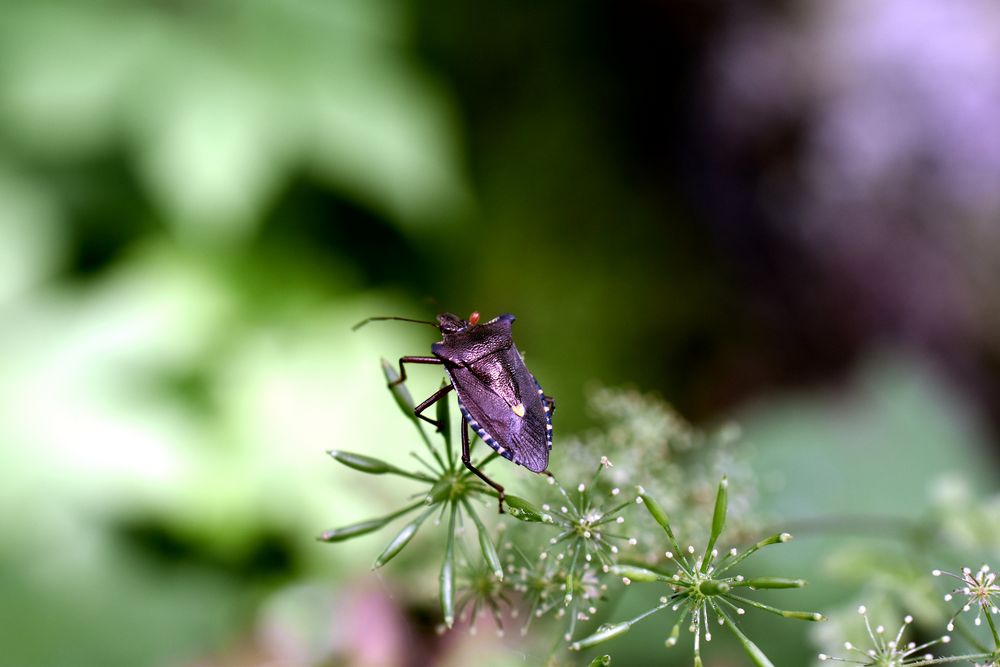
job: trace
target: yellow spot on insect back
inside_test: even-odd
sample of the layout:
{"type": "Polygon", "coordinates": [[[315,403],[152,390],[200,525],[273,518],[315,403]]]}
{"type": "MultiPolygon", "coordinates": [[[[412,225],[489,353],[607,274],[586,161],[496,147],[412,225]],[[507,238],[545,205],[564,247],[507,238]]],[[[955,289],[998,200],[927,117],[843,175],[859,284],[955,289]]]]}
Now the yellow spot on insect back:
{"type": "Polygon", "coordinates": [[[523,403],[518,403],[512,407],[513,412],[519,417],[524,417],[525,413],[525,408],[523,403]]]}

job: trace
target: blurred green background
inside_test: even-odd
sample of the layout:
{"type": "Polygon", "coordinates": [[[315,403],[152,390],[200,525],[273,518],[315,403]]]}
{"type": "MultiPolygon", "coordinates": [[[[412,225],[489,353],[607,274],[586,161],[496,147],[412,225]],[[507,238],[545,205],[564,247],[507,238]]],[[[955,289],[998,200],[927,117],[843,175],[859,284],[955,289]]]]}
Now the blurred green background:
{"type": "MultiPolygon", "coordinates": [[[[559,436],[588,428],[587,387],[624,384],[659,393],[697,424],[739,420],[750,444],[743,461],[760,479],[760,515],[806,527],[802,538],[771,563],[815,581],[798,608],[848,604],[871,583],[864,570],[825,562],[834,547],[854,547],[851,535],[808,536],[816,516],[911,517],[972,504],[995,489],[1000,402],[1000,317],[994,292],[1000,272],[1000,27],[1000,10],[988,3],[913,0],[710,3],[654,1],[472,4],[445,0],[0,1],[0,666],[149,665],[394,665],[537,664],[530,642],[435,635],[435,576],[415,576],[420,553],[371,574],[380,537],[327,546],[313,541],[318,531],[383,512],[410,491],[360,478],[323,455],[331,446],[403,458],[413,438],[385,390],[378,359],[428,353],[433,331],[389,322],[351,334],[349,326],[368,315],[517,314],[517,341],[535,375],[559,403],[552,468],[558,470],[559,436]]],[[[758,619],[776,665],[812,664],[808,628],[758,619]]],[[[607,646],[619,665],[662,660],[663,622],[607,646]]],[[[432,369],[413,371],[412,394],[429,395],[441,377],[432,369]]],[[[709,665],[744,664],[725,644],[707,655],[709,665]]],[[[498,475],[515,488],[527,478],[505,470],[498,475]]],[[[969,537],[968,544],[995,555],[997,546],[969,537]]]]}

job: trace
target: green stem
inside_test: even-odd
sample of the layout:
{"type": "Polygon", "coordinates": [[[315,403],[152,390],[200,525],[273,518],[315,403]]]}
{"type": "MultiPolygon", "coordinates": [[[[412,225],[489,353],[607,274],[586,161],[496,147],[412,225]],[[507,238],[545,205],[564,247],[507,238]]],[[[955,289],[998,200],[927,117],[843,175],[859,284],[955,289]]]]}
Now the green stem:
{"type": "Polygon", "coordinates": [[[788,541],[792,537],[786,533],[780,533],[771,536],[760,541],[739,554],[730,561],[716,570],[714,574],[715,577],[720,577],[722,574],[752,555],[765,546],[788,541]]]}
{"type": "Polygon", "coordinates": [[[932,665],[961,662],[972,662],[980,660],[988,660],[994,658],[997,654],[986,653],[984,654],[970,654],[958,656],[948,656],[910,663],[908,663],[908,667],[923,667],[932,665]]]}
{"type": "Polygon", "coordinates": [[[764,611],[787,618],[817,621],[822,620],[822,615],[812,612],[790,611],[783,610],[731,593],[729,593],[725,596],[764,611]]]}
{"type": "Polygon", "coordinates": [[[730,630],[740,643],[744,650],[748,655],[757,667],[775,667],[769,659],[761,650],[758,646],[751,641],[736,625],[724,610],[713,602],[711,605],[713,609],[724,621],[724,625],[730,630]]]}
{"type": "Polygon", "coordinates": [[[985,614],[993,636],[995,644],[995,650],[1000,652],[1000,636],[997,631],[989,609],[985,609],[985,614]]]}
{"type": "Polygon", "coordinates": [[[431,474],[433,479],[439,479],[441,476],[441,471],[435,470],[433,466],[421,457],[417,452],[411,451],[410,455],[428,470],[431,474]]]}
{"type": "Polygon", "coordinates": [[[417,472],[409,472],[402,470],[398,470],[391,473],[401,476],[406,477],[418,481],[433,483],[435,479],[427,475],[417,472]]]}
{"type": "MultiPolygon", "coordinates": [[[[473,484],[468,487],[469,491],[496,498],[498,497],[498,493],[491,488],[481,483],[473,484]]],[[[467,478],[468,476],[462,478],[463,483],[467,478]]],[[[476,480],[470,480],[474,482],[478,481],[478,477],[476,480]]]]}
{"type": "Polygon", "coordinates": [[[589,486],[590,488],[594,487],[597,483],[600,477],[601,473],[604,468],[604,463],[599,463],[592,478],[589,486]]]}
{"type": "Polygon", "coordinates": [[[607,523],[611,521],[616,521],[618,513],[627,507],[635,504],[635,499],[630,499],[623,502],[604,513],[601,519],[591,525],[596,527],[607,523]]]}
{"type": "Polygon", "coordinates": [[[446,473],[450,471],[450,467],[444,463],[419,421],[414,419],[414,423],[425,445],[440,467],[441,473],[446,473]]]}
{"type": "Polygon", "coordinates": [[[666,602],[644,612],[628,621],[611,625],[604,630],[599,631],[574,643],[570,646],[571,650],[578,650],[589,647],[621,635],[628,631],[634,624],[670,606],[675,600],[677,596],[673,596],[666,602]]]}

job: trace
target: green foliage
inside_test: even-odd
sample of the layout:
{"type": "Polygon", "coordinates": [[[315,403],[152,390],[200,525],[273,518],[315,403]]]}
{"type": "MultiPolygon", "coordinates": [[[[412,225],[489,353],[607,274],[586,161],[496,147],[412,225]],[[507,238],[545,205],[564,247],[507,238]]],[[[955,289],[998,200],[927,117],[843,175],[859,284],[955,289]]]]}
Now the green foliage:
{"type": "Polygon", "coordinates": [[[673,574],[630,565],[620,565],[612,568],[612,573],[621,577],[627,586],[633,582],[654,583],[667,588],[657,606],[628,621],[600,628],[596,633],[572,643],[571,649],[578,650],[605,642],[629,631],[633,625],[667,608],[681,611],[666,641],[668,647],[676,644],[682,624],[688,622],[694,641],[694,659],[696,666],[701,664],[700,650],[702,636],[707,642],[712,640],[710,625],[712,615],[732,632],[753,662],[762,667],[772,664],[760,648],[746,636],[732,618],[733,611],[741,617],[748,606],[787,618],[814,621],[823,620],[822,615],[812,612],[784,611],[740,595],[736,591],[742,588],[798,588],[804,585],[804,581],[781,578],[747,578],[726,573],[765,546],[787,542],[791,537],[786,532],[766,538],[740,552],[735,547],[720,557],[715,545],[724,528],[727,508],[728,482],[724,477],[718,487],[708,542],[704,555],[696,556],[693,545],[682,550],[672,530],[668,516],[655,500],[640,488],[637,502],[645,506],[649,514],[664,531],[670,548],[665,554],[667,561],[677,569],[673,574]]]}
{"type": "MultiPolygon", "coordinates": [[[[443,420],[444,457],[437,450],[414,415],[414,402],[392,365],[383,362],[383,372],[399,409],[416,428],[431,460],[416,456],[425,470],[410,473],[386,462],[363,455],[336,451],[330,454],[341,463],[364,474],[394,475],[427,485],[422,499],[386,516],[322,533],[319,540],[333,542],[372,532],[421,507],[427,508],[400,530],[376,561],[375,568],[386,564],[409,544],[431,512],[449,513],[439,580],[439,598],[444,625],[451,629],[458,615],[467,610],[465,621],[474,629],[479,610],[488,609],[502,630],[502,611],[516,594],[525,603],[527,620],[521,628],[525,634],[532,619],[551,613],[565,620],[563,648],[578,651],[612,639],[629,631],[634,624],[665,608],[683,609],[666,644],[675,644],[682,624],[689,619],[694,638],[695,665],[700,664],[700,638],[711,639],[709,624],[711,613],[732,632],[756,665],[772,664],[734,622],[730,614],[743,615],[745,605],[789,618],[817,621],[823,617],[817,613],[780,610],[737,593],[741,590],[802,588],[804,580],[779,577],[746,577],[726,573],[765,546],[789,541],[790,536],[780,533],[759,541],[740,552],[734,548],[721,557],[715,546],[725,527],[729,504],[729,480],[724,477],[717,487],[706,548],[702,556],[695,558],[693,546],[681,551],[666,511],[640,486],[634,495],[623,494],[618,486],[609,489],[603,479],[616,466],[604,455],[586,480],[569,489],[551,475],[544,486],[549,492],[544,501],[536,504],[512,495],[508,506],[514,523],[508,522],[504,534],[505,568],[488,530],[472,503],[494,492],[461,467],[450,446],[450,424],[443,420]],[[601,627],[586,637],[574,640],[578,623],[590,621],[607,590],[605,577],[620,577],[627,586],[633,581],[655,583],[668,589],[658,606],[629,621],[601,627]],[[626,520],[625,513],[641,504],[666,534],[671,550],[665,556],[678,570],[671,575],[623,560],[622,547],[635,547],[639,540],[617,531],[626,520]],[[458,528],[463,511],[476,528],[482,560],[475,564],[462,558],[464,576],[458,582],[456,554],[466,551],[458,528]],[[546,538],[537,536],[542,529],[556,529],[556,534],[546,538]],[[456,586],[460,583],[463,587],[456,607],[456,586]],[[541,541],[543,545],[535,557],[530,555],[541,541]]],[[[447,420],[447,408],[438,407],[437,417],[447,420]]],[[[483,463],[495,459],[492,453],[483,463]]]]}
{"type": "Polygon", "coordinates": [[[895,636],[887,635],[883,625],[874,625],[869,618],[866,606],[860,606],[857,612],[863,616],[870,646],[866,648],[857,647],[849,641],[844,643],[844,648],[851,653],[851,658],[832,657],[826,654],[819,654],[820,661],[834,660],[872,667],[922,667],[932,665],[983,660],[993,662],[1000,651],[1000,641],[995,652],[964,655],[954,655],[935,658],[930,650],[938,645],[948,645],[952,637],[945,635],[918,645],[914,642],[903,643],[903,637],[907,629],[913,621],[913,616],[906,615],[895,636]]]}
{"type": "MultiPolygon", "coordinates": [[[[402,413],[413,423],[429,455],[429,460],[414,454],[425,470],[408,472],[384,461],[360,454],[335,450],[329,453],[338,462],[363,473],[376,475],[389,474],[423,483],[427,487],[421,499],[385,516],[323,532],[317,539],[323,542],[336,542],[377,531],[397,518],[424,509],[400,530],[375,561],[373,568],[380,568],[397,556],[411,541],[429,516],[436,512],[441,516],[447,514],[446,546],[439,575],[439,598],[445,625],[450,628],[455,619],[456,573],[455,543],[457,530],[464,522],[463,517],[467,517],[475,525],[483,560],[499,581],[504,577],[498,554],[488,529],[476,513],[472,502],[483,496],[496,497],[496,492],[484,484],[470,471],[462,465],[457,453],[452,452],[447,408],[439,407],[437,415],[443,427],[441,431],[445,446],[444,456],[437,451],[414,412],[414,402],[404,384],[398,382],[399,376],[390,364],[383,362],[383,372],[391,392],[402,413]]],[[[492,453],[474,465],[481,469],[498,457],[492,453]]]]}
{"type": "MultiPolygon", "coordinates": [[[[758,479],[740,460],[748,455],[738,426],[730,423],[710,431],[703,431],[691,425],[671,406],[659,398],[630,389],[599,387],[588,392],[588,406],[598,421],[598,426],[579,435],[560,438],[562,464],[567,468],[563,474],[575,478],[590,473],[586,468],[594,452],[599,452],[617,464],[600,481],[609,488],[629,486],[636,471],[643,471],[643,485],[673,517],[675,528],[692,539],[707,540],[706,525],[697,518],[714,510],[716,484],[721,475],[732,477],[734,491],[727,501],[730,534],[738,540],[748,540],[759,531],[760,517],[751,512],[758,494],[758,479]]],[[[639,549],[651,558],[656,558],[659,551],[657,541],[647,533],[636,534],[639,549]]]]}
{"type": "MultiPolygon", "coordinates": [[[[721,553],[717,545],[728,525],[732,483],[725,475],[717,485],[712,503],[699,503],[710,516],[702,552],[679,542],[674,516],[681,512],[685,526],[691,523],[690,511],[668,511],[644,486],[637,486],[633,495],[608,482],[630,478],[605,455],[576,487],[563,485],[554,475],[541,485],[536,502],[508,495],[508,512],[500,526],[500,549],[472,504],[494,494],[487,486],[459,470],[445,428],[443,459],[412,414],[414,402],[392,366],[384,362],[383,370],[401,412],[416,427],[433,463],[424,462],[425,470],[410,472],[366,455],[331,452],[336,460],[362,473],[403,477],[429,486],[422,499],[389,515],[325,533],[320,539],[334,542],[380,529],[399,516],[427,507],[398,532],[375,563],[379,568],[405,548],[434,509],[449,512],[439,579],[439,596],[444,623],[448,628],[460,619],[474,632],[479,613],[487,610],[501,634],[507,618],[523,615],[521,634],[527,635],[534,619],[551,617],[563,639],[554,646],[547,663],[558,664],[557,655],[569,655],[619,638],[645,619],[667,609],[678,612],[664,643],[668,648],[678,643],[684,627],[693,635],[693,665],[700,666],[702,641],[712,641],[711,624],[724,625],[754,666],[771,667],[775,664],[749,632],[743,618],[749,608],[785,618],[812,621],[825,620],[820,613],[785,610],[747,596],[748,591],[803,589],[807,582],[795,577],[735,573],[763,548],[788,542],[792,536],[781,532],[721,553]],[[627,621],[604,623],[579,638],[577,628],[600,617],[599,603],[613,597],[608,585],[610,578],[619,578],[625,585],[640,584],[664,588],[657,604],[627,621]],[[667,540],[651,551],[640,546],[636,535],[655,543],[645,524],[628,515],[639,505],[667,540]],[[469,548],[457,527],[462,512],[472,520],[478,539],[478,557],[468,558],[469,548]],[[627,520],[630,534],[620,532],[627,520]]],[[[862,607],[871,648],[862,650],[847,642],[859,664],[883,667],[906,667],[972,660],[995,661],[1000,644],[994,621],[1000,594],[995,575],[985,565],[974,573],[969,567],[952,576],[960,585],[944,597],[947,602],[957,598],[960,605],[948,624],[949,631],[957,628],[978,653],[934,657],[929,650],[952,641],[949,635],[922,644],[902,643],[903,633],[913,619],[909,615],[893,639],[886,637],[883,625],[873,625],[862,607]],[[995,648],[990,650],[961,625],[959,616],[970,610],[975,614],[973,626],[987,625],[995,648]]],[[[609,430],[613,435],[594,433],[573,445],[578,453],[589,452],[586,442],[605,444],[640,430],[635,419],[666,425],[683,423],[648,397],[635,402],[604,390],[605,407],[620,399],[619,415],[629,414],[609,430]]],[[[926,600],[926,591],[918,592],[911,571],[897,566],[886,568],[880,584],[914,602],[926,600]]],[[[839,559],[842,581],[857,577],[870,582],[880,568],[862,554],[853,561],[839,559]]],[[[933,515],[925,526],[898,531],[905,539],[924,540],[948,526],[933,515]]],[[[701,439],[702,454],[711,454],[710,442],[685,425],[675,443],[701,439]]],[[[437,417],[447,423],[448,409],[439,402],[437,417]]],[[[684,457],[658,465],[683,468],[684,457]]],[[[607,664],[608,656],[597,656],[592,664],[607,664]]],[[[572,458],[567,468],[579,470],[579,459],[572,458]]],[[[695,470],[702,470],[696,459],[688,460],[695,470]]],[[[643,475],[660,468],[646,466],[643,475]]],[[[627,447],[616,450],[629,458],[627,447]]]]}
{"type": "MultiPolygon", "coordinates": [[[[454,589],[453,609],[436,615],[472,618],[486,611],[499,624],[530,627],[529,636],[510,643],[529,655],[547,639],[582,634],[639,602],[603,570],[602,554],[634,580],[660,564],[662,535],[650,517],[625,507],[620,554],[580,548],[593,562],[572,556],[579,535],[550,545],[566,528],[543,520],[566,502],[558,488],[501,466],[520,496],[508,496],[508,516],[498,517],[489,493],[472,492],[455,508],[450,480],[437,484],[424,466],[405,462],[409,421],[381,418],[389,402],[363,368],[380,354],[406,353],[427,342],[404,329],[349,336],[350,323],[373,313],[415,313],[428,293],[444,306],[516,311],[524,342],[545,388],[560,397],[562,431],[552,460],[571,498],[581,481],[596,508],[612,509],[612,490],[641,483],[665,510],[677,535],[705,544],[718,479],[730,475],[726,538],[749,545],[761,534],[761,526],[794,514],[798,539],[747,581],[776,586],[762,571],[803,573],[815,585],[794,593],[810,607],[853,610],[859,595],[877,598],[895,619],[912,610],[918,636],[944,625],[957,603],[943,604],[925,573],[996,561],[997,497],[975,498],[970,479],[996,486],[981,456],[984,444],[959,401],[905,365],[890,381],[817,397],[796,390],[787,410],[766,396],[755,421],[744,419],[759,448],[750,452],[729,427],[701,432],[656,397],[620,389],[596,389],[588,398],[594,429],[585,431],[581,387],[594,377],[658,388],[706,417],[735,395],[719,386],[766,369],[741,366],[735,379],[730,359],[773,356],[765,336],[748,335],[729,267],[682,202],[628,155],[623,135],[644,131],[623,121],[608,90],[618,90],[621,68],[593,66],[595,54],[580,26],[592,25],[605,40],[605,25],[571,4],[491,12],[491,39],[482,39],[483,7],[459,3],[293,0],[0,0],[0,661],[27,667],[146,664],[340,664],[353,648],[350,631],[331,632],[328,618],[350,619],[353,604],[379,602],[383,624],[369,634],[391,645],[391,619],[408,624],[414,641],[437,656],[462,643],[454,635],[439,639],[413,619],[427,616],[425,601],[454,589]],[[925,514],[932,518],[872,531],[858,513],[925,514]],[[800,531],[802,521],[846,511],[852,517],[800,531]],[[329,520],[336,546],[318,545],[307,538],[329,520]],[[932,479],[948,470],[949,492],[934,485],[933,504],[924,512],[932,479]],[[495,258],[515,258],[524,271],[497,270],[495,258]],[[601,454],[616,462],[591,484],[601,454]],[[315,453],[332,448],[336,465],[319,465],[315,453]],[[855,537],[891,536],[892,546],[855,537]],[[605,235],[601,220],[616,220],[614,233],[605,235]]],[[[975,609],[956,618],[955,643],[990,642],[988,619],[975,627],[975,609]]],[[[614,645],[616,664],[629,664],[629,645],[655,646],[643,625],[614,645]]],[[[795,623],[775,627],[795,657],[778,664],[804,664],[795,623]]],[[[481,637],[474,646],[484,665],[502,649],[481,637]]],[[[433,448],[449,463],[452,429],[433,448]]],[[[752,621],[739,627],[759,642],[752,621]]]]}
{"type": "Polygon", "coordinates": [[[331,187],[399,222],[426,221],[463,207],[467,196],[458,163],[455,131],[444,94],[406,52],[403,8],[395,3],[357,1],[328,3],[213,0],[188,7],[117,0],[96,5],[47,0],[29,3],[3,3],[4,21],[0,22],[0,61],[8,65],[0,85],[0,105],[6,129],[0,138],[21,153],[63,163],[80,162],[116,153],[126,154],[155,208],[181,235],[193,240],[215,242],[245,237],[295,174],[305,171],[331,187]]]}

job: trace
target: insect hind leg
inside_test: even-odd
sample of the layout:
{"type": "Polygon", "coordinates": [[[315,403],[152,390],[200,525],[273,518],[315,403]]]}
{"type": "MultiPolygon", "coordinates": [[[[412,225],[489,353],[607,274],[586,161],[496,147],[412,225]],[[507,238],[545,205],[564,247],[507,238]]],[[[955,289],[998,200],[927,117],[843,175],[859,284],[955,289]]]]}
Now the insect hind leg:
{"type": "Polygon", "coordinates": [[[540,384],[532,374],[531,378],[545,407],[547,412],[551,415],[555,409],[556,403],[554,398],[545,394],[540,384]]]}
{"type": "Polygon", "coordinates": [[[468,421],[463,415],[461,423],[461,428],[462,450],[461,459],[466,468],[472,472],[492,488],[498,492],[499,512],[504,513],[503,506],[505,495],[504,487],[495,482],[474,466],[471,461],[470,450],[470,445],[468,433],[468,421]]]}

